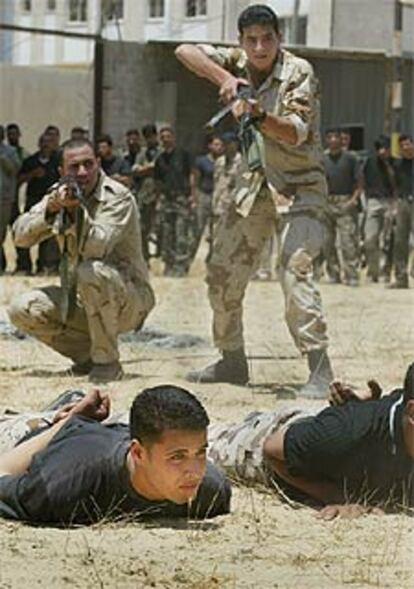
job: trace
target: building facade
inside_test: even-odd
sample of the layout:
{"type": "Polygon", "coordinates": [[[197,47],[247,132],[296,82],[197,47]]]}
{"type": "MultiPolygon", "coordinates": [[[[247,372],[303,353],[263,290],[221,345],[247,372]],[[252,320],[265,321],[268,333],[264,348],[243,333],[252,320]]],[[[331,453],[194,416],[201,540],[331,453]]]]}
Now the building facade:
{"type": "MultiPolygon", "coordinates": [[[[0,0],[0,22],[33,29],[49,29],[71,34],[102,35],[104,39],[141,42],[152,41],[185,41],[235,42],[237,38],[236,21],[241,10],[256,1],[250,0],[0,0]]],[[[393,47],[394,16],[396,0],[261,0],[276,10],[280,18],[281,31],[285,43],[325,48],[380,50],[391,54],[393,47]]],[[[94,41],[86,38],[77,38],[19,31],[0,31],[0,61],[21,65],[54,65],[93,62],[94,41]]],[[[414,55],[414,0],[399,0],[402,5],[402,19],[403,23],[402,46],[404,54],[414,55]]]]}

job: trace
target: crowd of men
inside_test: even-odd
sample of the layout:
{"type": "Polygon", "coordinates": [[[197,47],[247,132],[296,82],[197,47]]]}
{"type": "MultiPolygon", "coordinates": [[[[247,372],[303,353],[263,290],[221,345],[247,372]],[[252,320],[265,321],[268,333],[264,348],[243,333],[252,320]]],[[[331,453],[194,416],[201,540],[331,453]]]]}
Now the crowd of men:
{"type": "MultiPolygon", "coordinates": [[[[237,134],[229,131],[222,136],[207,136],[205,153],[195,157],[187,150],[177,145],[176,134],[171,126],[163,126],[158,131],[154,124],[145,124],[140,131],[136,128],[128,130],[125,135],[125,145],[115,149],[111,136],[107,134],[98,137],[94,145],[101,168],[105,174],[130,189],[139,207],[144,257],[149,266],[151,257],[161,257],[164,264],[164,274],[168,276],[185,276],[188,272],[206,228],[211,242],[214,223],[229,203],[240,165],[237,134]]],[[[21,144],[21,131],[18,124],[10,123],[4,128],[0,126],[1,182],[0,202],[1,210],[1,253],[0,272],[6,271],[7,262],[3,249],[7,228],[12,226],[20,213],[26,212],[42,198],[59,179],[59,165],[60,131],[55,125],[49,125],[38,138],[38,151],[30,155],[21,144]]],[[[34,274],[53,274],[58,272],[59,252],[54,238],[40,242],[34,274]]],[[[29,249],[16,247],[16,263],[14,274],[30,275],[34,272],[29,249]]],[[[72,129],[70,139],[88,138],[88,131],[78,126],[72,129]]]]}
{"type": "MultiPolygon", "coordinates": [[[[125,146],[115,149],[110,135],[101,135],[96,142],[96,152],[102,169],[108,176],[130,188],[136,199],[140,210],[143,254],[149,265],[151,257],[162,257],[165,275],[178,277],[187,275],[205,231],[211,245],[214,226],[230,203],[241,164],[237,130],[206,137],[206,151],[196,156],[178,145],[174,130],[167,126],[157,129],[154,124],[147,124],[140,129],[129,129],[125,135],[125,146]]],[[[362,269],[366,267],[366,280],[375,283],[383,280],[392,288],[409,288],[409,259],[414,237],[414,182],[413,178],[414,142],[410,135],[402,134],[399,139],[399,158],[391,158],[389,137],[379,136],[370,152],[351,150],[351,133],[347,127],[329,128],[325,134],[324,166],[328,183],[329,229],[323,254],[315,264],[315,277],[319,279],[325,273],[329,282],[358,286],[362,269]]],[[[12,226],[20,212],[27,211],[43,197],[53,184],[59,180],[59,161],[60,131],[55,125],[49,125],[38,138],[38,151],[30,155],[21,142],[21,132],[17,123],[9,123],[5,129],[0,125],[0,205],[1,209],[0,242],[4,243],[8,226],[12,226]],[[25,186],[23,201],[21,186],[25,186]]],[[[58,272],[59,252],[54,239],[48,239],[40,244],[34,273],[51,274],[58,272]]],[[[272,264],[278,238],[273,235],[264,247],[261,266],[252,278],[269,279],[274,275],[272,264]]],[[[33,267],[29,249],[17,247],[14,273],[32,275],[33,267]]],[[[88,132],[81,127],[73,127],[70,138],[88,137],[88,132]]],[[[0,257],[0,273],[6,269],[7,263],[2,246],[0,257]]]]}

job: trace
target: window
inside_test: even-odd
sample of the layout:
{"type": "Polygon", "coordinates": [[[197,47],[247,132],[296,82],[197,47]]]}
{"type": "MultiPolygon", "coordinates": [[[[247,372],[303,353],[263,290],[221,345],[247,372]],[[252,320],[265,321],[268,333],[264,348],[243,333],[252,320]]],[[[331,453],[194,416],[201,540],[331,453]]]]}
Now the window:
{"type": "Polygon", "coordinates": [[[107,0],[105,4],[105,10],[106,14],[105,15],[107,20],[118,20],[124,18],[124,4],[123,0],[107,0]]]}
{"type": "Polygon", "coordinates": [[[31,11],[31,0],[22,0],[21,5],[23,11],[27,12],[31,11]]]}
{"type": "Polygon", "coordinates": [[[297,28],[296,39],[293,38],[294,34],[293,27],[293,18],[291,17],[279,18],[279,28],[283,38],[284,42],[292,44],[306,45],[307,37],[307,16],[299,16],[297,22],[297,28]]]}
{"type": "Polygon", "coordinates": [[[69,0],[69,21],[74,22],[83,22],[87,21],[87,0],[69,0]]]}
{"type": "Polygon", "coordinates": [[[165,11],[164,0],[149,0],[149,18],[163,18],[165,15],[165,11]]]}
{"type": "Polygon", "coordinates": [[[207,0],[187,0],[186,5],[186,17],[192,17],[205,16],[207,13],[207,0]]]}
{"type": "Polygon", "coordinates": [[[56,9],[56,0],[47,0],[47,10],[50,11],[55,11],[56,9]]]}

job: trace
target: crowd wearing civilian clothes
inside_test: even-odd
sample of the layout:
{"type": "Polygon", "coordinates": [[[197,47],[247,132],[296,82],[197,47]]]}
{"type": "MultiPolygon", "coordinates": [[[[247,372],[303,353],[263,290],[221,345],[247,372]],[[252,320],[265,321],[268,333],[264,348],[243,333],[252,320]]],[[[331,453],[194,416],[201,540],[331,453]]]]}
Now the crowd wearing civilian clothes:
{"type": "MultiPolygon", "coordinates": [[[[154,123],[148,123],[140,129],[136,127],[126,130],[124,146],[115,146],[112,137],[105,133],[95,140],[96,153],[105,174],[128,187],[135,196],[140,213],[144,256],[150,268],[151,259],[157,257],[163,261],[164,275],[178,277],[187,275],[204,236],[212,244],[215,225],[222,209],[230,205],[241,159],[236,131],[205,137],[205,150],[195,155],[182,146],[173,128],[167,125],[158,130],[154,123]]],[[[366,268],[365,282],[387,282],[389,288],[408,288],[410,273],[414,278],[414,269],[408,266],[414,240],[414,142],[410,135],[402,134],[399,139],[399,158],[391,158],[389,137],[380,134],[369,152],[352,151],[351,134],[347,128],[333,127],[326,130],[324,162],[329,194],[329,229],[324,254],[315,265],[315,278],[324,277],[332,284],[360,285],[362,270],[366,268]]],[[[16,122],[0,128],[0,202],[1,212],[0,235],[0,273],[11,270],[12,264],[6,258],[3,247],[7,232],[20,213],[27,211],[59,180],[59,148],[61,141],[59,128],[51,123],[38,137],[38,150],[30,154],[22,142],[22,131],[16,122]]],[[[16,248],[14,274],[53,274],[58,272],[59,254],[55,239],[48,239],[40,244],[36,259],[29,249],[16,248]]],[[[283,218],[274,238],[266,244],[259,270],[252,278],[266,280],[277,277],[277,245],[283,225],[283,218]]],[[[80,126],[73,126],[69,139],[88,139],[89,131],[80,126]]]]}

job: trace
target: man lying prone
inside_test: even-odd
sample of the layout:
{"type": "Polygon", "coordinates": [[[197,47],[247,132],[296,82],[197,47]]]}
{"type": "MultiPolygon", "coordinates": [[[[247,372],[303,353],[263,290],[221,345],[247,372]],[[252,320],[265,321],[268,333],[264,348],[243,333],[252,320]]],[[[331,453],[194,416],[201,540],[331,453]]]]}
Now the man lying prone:
{"type": "MultiPolygon", "coordinates": [[[[135,516],[206,518],[228,513],[230,508],[230,485],[216,468],[206,461],[208,417],[203,405],[189,392],[171,384],[147,389],[135,397],[129,412],[129,426],[121,423],[103,425],[99,422],[107,418],[109,411],[109,398],[94,391],[74,405],[59,412],[48,427],[0,456],[0,515],[30,522],[60,524],[88,524],[104,518],[112,519],[128,514],[135,516]]],[[[7,420],[3,420],[3,433],[13,433],[7,420]]],[[[9,422],[19,425],[19,417],[14,417],[9,422]]],[[[30,428],[31,419],[24,423],[30,428]]]]}

